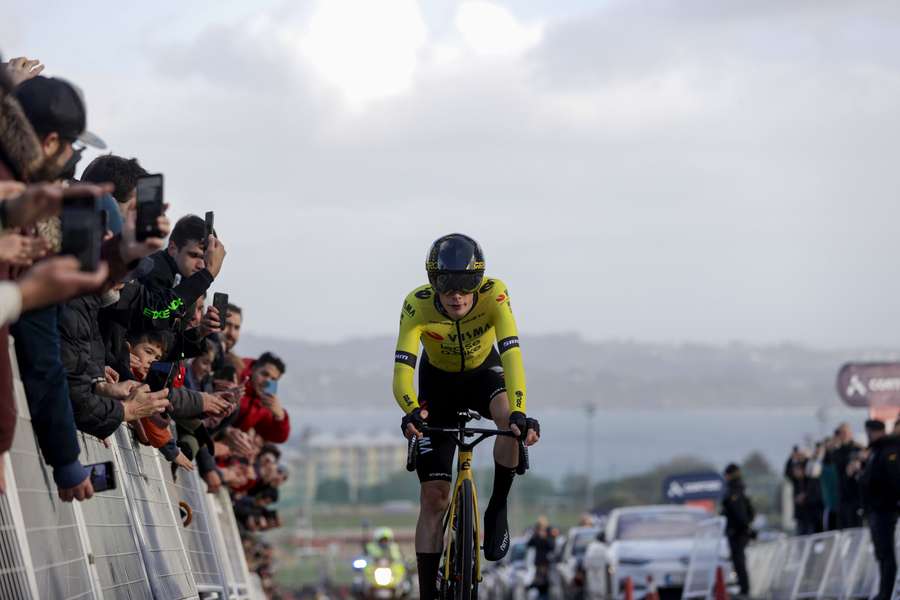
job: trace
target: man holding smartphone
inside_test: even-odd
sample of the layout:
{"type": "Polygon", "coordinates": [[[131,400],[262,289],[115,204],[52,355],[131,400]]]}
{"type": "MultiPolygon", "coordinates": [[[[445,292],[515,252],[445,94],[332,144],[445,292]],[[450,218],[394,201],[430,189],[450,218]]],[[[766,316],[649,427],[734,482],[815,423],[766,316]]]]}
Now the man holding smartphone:
{"type": "Polygon", "coordinates": [[[253,429],[267,441],[275,443],[283,443],[288,439],[290,432],[290,424],[288,415],[277,397],[277,384],[285,371],[285,363],[271,352],[266,352],[257,359],[252,366],[250,379],[246,385],[244,395],[241,400],[239,412],[234,424],[243,431],[253,429]]]}

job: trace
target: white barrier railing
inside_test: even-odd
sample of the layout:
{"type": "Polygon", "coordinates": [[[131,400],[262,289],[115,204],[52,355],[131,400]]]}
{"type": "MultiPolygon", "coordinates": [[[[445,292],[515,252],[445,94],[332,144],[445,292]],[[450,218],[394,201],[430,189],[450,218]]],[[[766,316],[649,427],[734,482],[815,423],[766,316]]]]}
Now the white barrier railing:
{"type": "Polygon", "coordinates": [[[683,600],[688,600],[694,598],[710,599],[715,580],[716,570],[720,565],[721,548],[725,526],[725,519],[721,517],[705,520],[700,524],[694,537],[682,595],[683,600]]]}
{"type": "Polygon", "coordinates": [[[41,458],[31,426],[30,415],[11,346],[14,393],[18,412],[15,438],[11,450],[4,458],[8,493],[0,497],[0,598],[25,600],[101,598],[169,599],[210,597],[238,600],[263,598],[262,592],[249,575],[230,499],[225,490],[214,496],[205,492],[205,485],[195,472],[180,471],[176,482],[157,450],[137,444],[124,424],[105,444],[93,437],[79,434],[82,464],[113,462],[117,487],[94,495],[88,502],[61,503],[49,470],[41,458]],[[192,523],[183,527],[179,513],[179,502],[185,502],[192,511],[192,523]]]}
{"type": "MultiPolygon", "coordinates": [[[[772,600],[834,600],[871,599],[876,595],[879,583],[879,572],[868,530],[864,529],[847,529],[808,536],[791,538],[751,545],[747,552],[747,561],[751,584],[750,597],[772,600]]],[[[895,584],[893,598],[900,598],[900,585],[895,584]]],[[[900,555],[900,542],[896,550],[900,555]]]]}

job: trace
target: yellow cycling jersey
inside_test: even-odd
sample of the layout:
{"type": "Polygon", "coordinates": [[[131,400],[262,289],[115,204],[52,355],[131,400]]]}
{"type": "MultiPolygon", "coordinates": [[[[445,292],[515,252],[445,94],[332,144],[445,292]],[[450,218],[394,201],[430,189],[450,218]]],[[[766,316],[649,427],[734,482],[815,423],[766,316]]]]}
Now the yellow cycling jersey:
{"type": "Polygon", "coordinates": [[[395,354],[393,393],[400,406],[407,414],[419,406],[413,383],[413,379],[420,343],[424,348],[430,364],[446,372],[462,372],[477,368],[486,360],[496,341],[499,349],[511,411],[526,412],[526,393],[525,378],[516,324],[511,310],[509,293],[504,283],[498,279],[485,278],[475,295],[473,307],[467,316],[458,321],[453,320],[444,312],[432,287],[428,284],[415,289],[405,298],[401,312],[399,334],[395,354]]]}

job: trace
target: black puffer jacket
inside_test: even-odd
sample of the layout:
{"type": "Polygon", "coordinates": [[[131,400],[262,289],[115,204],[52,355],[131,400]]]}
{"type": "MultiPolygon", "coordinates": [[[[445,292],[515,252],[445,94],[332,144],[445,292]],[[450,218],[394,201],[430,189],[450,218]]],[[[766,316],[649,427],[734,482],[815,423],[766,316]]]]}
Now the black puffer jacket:
{"type": "Polygon", "coordinates": [[[90,295],[72,300],[62,307],[59,324],[62,362],[67,374],[69,393],[77,429],[102,439],[112,434],[124,420],[124,409],[121,401],[96,395],[92,392],[93,382],[104,380],[105,349],[98,323],[98,315],[101,305],[100,296],[90,295]]]}

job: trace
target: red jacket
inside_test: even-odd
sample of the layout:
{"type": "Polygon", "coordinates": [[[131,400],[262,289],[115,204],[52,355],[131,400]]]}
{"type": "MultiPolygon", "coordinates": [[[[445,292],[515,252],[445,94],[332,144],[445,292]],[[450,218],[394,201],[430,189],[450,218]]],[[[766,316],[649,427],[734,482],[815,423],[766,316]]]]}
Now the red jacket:
{"type": "Polygon", "coordinates": [[[271,410],[263,404],[252,384],[252,381],[247,381],[245,388],[245,393],[240,402],[240,411],[235,424],[243,431],[253,429],[267,441],[275,443],[283,443],[288,439],[290,432],[290,425],[288,413],[284,410],[284,419],[280,421],[276,420],[271,410]]]}

